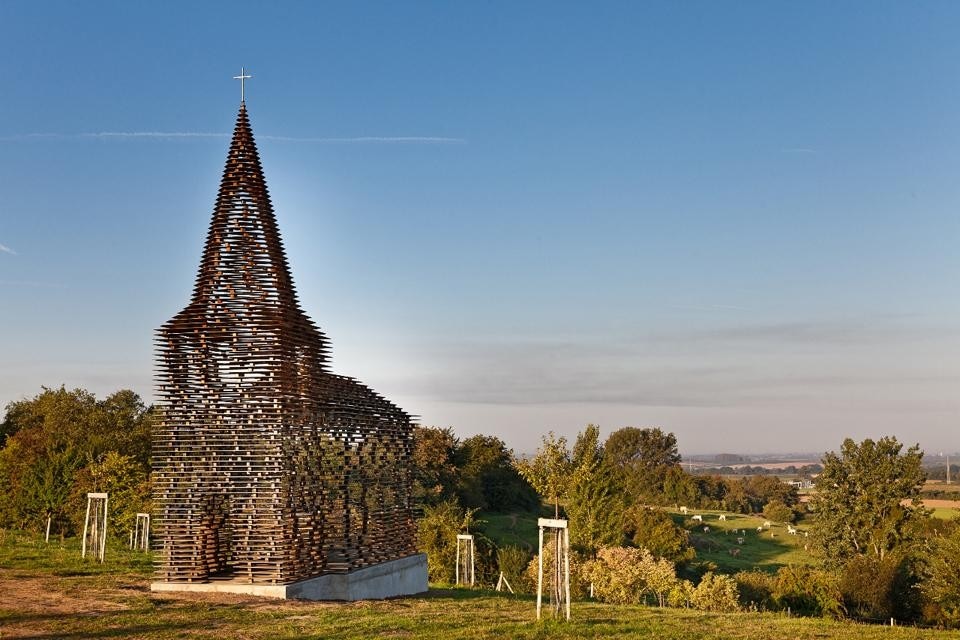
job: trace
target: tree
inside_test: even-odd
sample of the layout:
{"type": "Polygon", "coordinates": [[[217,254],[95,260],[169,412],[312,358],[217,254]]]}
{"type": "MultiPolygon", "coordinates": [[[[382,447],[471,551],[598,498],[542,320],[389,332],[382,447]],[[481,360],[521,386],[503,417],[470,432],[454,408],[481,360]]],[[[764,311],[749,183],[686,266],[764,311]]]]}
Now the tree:
{"type": "Polygon", "coordinates": [[[598,549],[605,546],[619,546],[623,537],[622,524],[624,505],[622,489],[616,484],[616,477],[609,465],[604,461],[603,448],[599,441],[599,427],[590,423],[578,436],[573,449],[572,463],[573,467],[566,510],[570,523],[571,542],[576,549],[594,558],[598,549]]]}
{"type": "Polygon", "coordinates": [[[687,530],[677,526],[668,514],[657,509],[634,504],[627,512],[624,518],[625,532],[635,546],[646,549],[658,558],[664,558],[676,564],[683,565],[693,560],[696,554],[689,542],[689,534],[687,530]]]}
{"type": "Polygon", "coordinates": [[[109,532],[120,539],[125,539],[129,532],[135,528],[136,513],[150,510],[150,486],[147,473],[134,457],[110,451],[103,456],[101,460],[85,468],[78,476],[73,493],[75,524],[79,530],[83,524],[81,516],[85,514],[87,492],[103,492],[109,494],[109,532]]]}
{"type": "Polygon", "coordinates": [[[1,431],[4,435],[3,446],[0,450],[0,487],[5,499],[0,501],[0,525],[41,529],[48,518],[66,516],[65,525],[77,520],[74,513],[85,508],[85,502],[80,506],[64,498],[77,490],[78,479],[91,465],[101,462],[109,452],[124,456],[145,476],[149,471],[151,411],[133,391],[121,390],[101,401],[84,389],[45,389],[32,399],[13,402],[7,405],[1,431]]]}
{"type": "Polygon", "coordinates": [[[767,503],[763,509],[763,514],[769,519],[775,522],[790,523],[794,521],[796,515],[792,509],[780,500],[774,499],[767,503]]]}
{"type": "Polygon", "coordinates": [[[859,554],[872,554],[881,558],[910,539],[911,525],[928,516],[919,503],[919,496],[925,477],[921,464],[922,454],[917,444],[901,454],[902,446],[894,437],[885,437],[876,442],[869,438],[858,444],[849,438],[844,441],[839,454],[830,451],[823,459],[824,469],[817,482],[817,492],[813,500],[814,516],[814,540],[816,547],[829,563],[837,565],[859,554]]]}
{"type": "Polygon", "coordinates": [[[760,514],[766,504],[773,501],[778,501],[789,507],[796,505],[799,501],[799,497],[796,487],[780,480],[778,476],[764,475],[754,475],[741,480],[751,512],[760,514]]]}
{"type": "Polygon", "coordinates": [[[664,502],[664,483],[668,470],[679,465],[681,459],[677,447],[676,437],[671,433],[665,433],[659,428],[647,428],[625,427],[610,434],[605,444],[605,457],[614,469],[618,469],[622,476],[624,486],[631,501],[642,500],[652,502],[664,502]]]}
{"type": "Polygon", "coordinates": [[[664,477],[663,494],[666,501],[677,506],[692,506],[697,504],[699,499],[697,483],[693,477],[682,469],[681,465],[676,465],[668,468],[664,477]]]}
{"type": "Polygon", "coordinates": [[[457,469],[453,459],[459,444],[451,428],[442,428],[417,426],[413,432],[413,451],[412,456],[413,478],[413,494],[416,501],[428,504],[436,504],[453,496],[456,489],[457,469]]]}
{"type": "Polygon", "coordinates": [[[960,574],[960,527],[955,520],[950,533],[932,538],[930,553],[925,553],[924,579],[920,586],[921,592],[931,604],[928,615],[934,623],[950,627],[960,627],[960,582],[957,578],[960,574]]]}
{"type": "Polygon", "coordinates": [[[51,453],[44,464],[30,467],[25,477],[23,487],[23,502],[21,507],[23,515],[34,522],[58,522],[62,532],[69,512],[69,502],[74,476],[79,466],[79,459],[72,449],[51,453]]]}
{"type": "Polygon", "coordinates": [[[434,582],[451,583],[454,577],[457,542],[456,535],[467,531],[474,522],[473,516],[476,510],[463,510],[454,498],[426,506],[422,517],[417,524],[417,549],[427,554],[429,579],[434,582]]]}
{"type": "Polygon", "coordinates": [[[530,459],[516,461],[515,465],[520,475],[527,480],[542,497],[555,506],[555,517],[559,517],[559,505],[561,500],[566,498],[569,491],[573,466],[566,438],[562,436],[558,438],[551,430],[547,435],[543,436],[541,446],[534,457],[530,459]]]}
{"type": "Polygon", "coordinates": [[[526,510],[537,507],[539,502],[535,492],[528,482],[519,474],[513,463],[513,453],[499,437],[482,435],[476,435],[463,441],[453,456],[458,469],[457,493],[464,507],[500,512],[506,512],[516,509],[526,510]]]}

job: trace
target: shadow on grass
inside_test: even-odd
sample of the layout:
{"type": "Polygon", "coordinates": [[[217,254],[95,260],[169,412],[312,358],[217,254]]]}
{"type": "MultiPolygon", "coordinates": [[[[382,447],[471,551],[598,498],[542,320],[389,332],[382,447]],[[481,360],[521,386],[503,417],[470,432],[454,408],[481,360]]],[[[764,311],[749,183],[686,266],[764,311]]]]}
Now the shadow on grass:
{"type": "Polygon", "coordinates": [[[428,592],[408,597],[411,599],[438,599],[445,598],[454,600],[463,601],[478,599],[488,599],[492,597],[499,597],[512,600],[534,600],[535,596],[527,594],[511,594],[507,592],[498,592],[494,590],[486,589],[454,588],[456,587],[431,586],[428,592]]]}
{"type": "Polygon", "coordinates": [[[142,623],[114,624],[111,620],[132,615],[148,615],[152,612],[146,609],[136,610],[126,609],[122,610],[87,610],[73,614],[55,613],[15,613],[4,615],[0,620],[4,627],[21,624],[32,626],[44,625],[48,621],[62,626],[66,620],[89,620],[97,626],[94,630],[90,628],[50,631],[43,631],[36,633],[18,632],[16,637],[33,639],[72,638],[80,638],[141,637],[149,633],[160,632],[173,632],[179,635],[179,631],[196,625],[189,623],[142,623]]]}
{"type": "Polygon", "coordinates": [[[137,638],[153,633],[168,633],[186,629],[193,626],[188,623],[166,624],[139,624],[106,629],[99,629],[93,634],[89,631],[73,631],[65,632],[61,631],[28,635],[19,635],[16,637],[27,640],[68,639],[73,638],[112,638],[116,637],[137,638]]]}

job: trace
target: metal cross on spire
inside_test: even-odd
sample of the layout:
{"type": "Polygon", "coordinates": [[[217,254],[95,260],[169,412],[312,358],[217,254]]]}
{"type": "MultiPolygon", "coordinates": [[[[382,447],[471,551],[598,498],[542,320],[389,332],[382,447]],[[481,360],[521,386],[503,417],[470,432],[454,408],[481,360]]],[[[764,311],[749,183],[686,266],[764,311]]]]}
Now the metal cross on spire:
{"type": "Polygon", "coordinates": [[[240,80],[241,86],[241,103],[243,103],[245,98],[244,93],[244,84],[246,79],[252,78],[252,75],[245,75],[244,71],[244,67],[241,67],[241,74],[232,78],[240,80]]]}

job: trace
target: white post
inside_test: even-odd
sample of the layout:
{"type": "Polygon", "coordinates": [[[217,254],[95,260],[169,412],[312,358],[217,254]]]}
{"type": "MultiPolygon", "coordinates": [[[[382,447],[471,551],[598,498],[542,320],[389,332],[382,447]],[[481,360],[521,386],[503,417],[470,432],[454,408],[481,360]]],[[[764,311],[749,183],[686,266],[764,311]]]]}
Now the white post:
{"type": "Polygon", "coordinates": [[[105,556],[105,547],[107,531],[108,501],[108,494],[104,494],[103,513],[103,527],[100,550],[100,562],[103,563],[105,556]]]}
{"type": "Polygon", "coordinates": [[[84,528],[82,540],[82,552],[81,557],[85,559],[87,536],[88,526],[90,513],[91,499],[88,493],[88,500],[84,524],[84,528]]]}
{"type": "Polygon", "coordinates": [[[49,543],[49,537],[50,533],[51,523],[52,516],[48,514],[48,518],[46,526],[46,530],[45,541],[47,543],[49,543]]]}
{"type": "Polygon", "coordinates": [[[571,616],[570,607],[570,574],[569,551],[569,529],[567,528],[563,530],[564,540],[564,560],[565,582],[566,614],[566,618],[569,622],[571,616]]]}
{"type": "Polygon", "coordinates": [[[458,534],[457,541],[456,555],[455,578],[455,586],[460,584],[459,574],[460,566],[460,539],[458,534]]]}
{"type": "Polygon", "coordinates": [[[471,586],[475,586],[475,551],[474,540],[472,536],[469,542],[470,546],[470,582],[471,586]]]}
{"type": "Polygon", "coordinates": [[[537,619],[539,620],[541,616],[542,596],[543,564],[543,535],[544,531],[543,526],[539,526],[539,541],[538,564],[537,612],[537,619]]]}

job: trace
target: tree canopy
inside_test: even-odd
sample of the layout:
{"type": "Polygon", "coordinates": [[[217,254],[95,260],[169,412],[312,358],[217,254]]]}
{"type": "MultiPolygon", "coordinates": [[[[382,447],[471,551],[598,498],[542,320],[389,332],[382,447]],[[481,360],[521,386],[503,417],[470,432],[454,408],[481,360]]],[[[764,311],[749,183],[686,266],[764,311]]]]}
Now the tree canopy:
{"type": "Polygon", "coordinates": [[[592,556],[602,547],[620,545],[623,539],[622,524],[624,505],[623,492],[612,469],[604,460],[603,448],[599,440],[599,428],[591,423],[578,436],[573,449],[572,462],[573,470],[571,476],[566,511],[570,521],[570,534],[573,545],[580,551],[592,556]]]}
{"type": "Polygon", "coordinates": [[[666,502],[664,489],[669,470],[678,467],[681,459],[674,434],[666,433],[659,428],[647,428],[625,427],[610,434],[604,445],[606,461],[620,474],[629,502],[639,501],[649,503],[666,502]]]}
{"type": "Polygon", "coordinates": [[[922,454],[917,444],[903,452],[903,445],[893,437],[885,437],[875,442],[868,438],[859,444],[848,438],[843,443],[839,453],[829,452],[823,458],[824,469],[817,482],[817,493],[813,501],[815,542],[818,549],[830,563],[839,564],[859,554],[871,554],[881,558],[909,539],[912,524],[927,515],[919,504],[919,495],[926,476],[921,466],[922,454]]]}
{"type": "Polygon", "coordinates": [[[561,501],[567,497],[569,491],[573,465],[565,436],[557,437],[552,431],[542,437],[542,444],[533,458],[526,460],[518,460],[515,464],[518,471],[534,488],[543,497],[554,505],[555,516],[559,517],[559,506],[561,501]]]}
{"type": "Polygon", "coordinates": [[[0,490],[6,498],[0,502],[0,525],[33,529],[41,528],[48,517],[58,522],[62,530],[70,530],[85,507],[84,491],[103,490],[108,483],[113,491],[126,491],[130,510],[142,509],[147,497],[146,485],[149,465],[152,412],[133,391],[119,390],[101,401],[84,389],[60,389],[45,388],[36,397],[8,403],[0,430],[3,439],[0,451],[0,490]],[[108,459],[116,463],[106,466],[107,472],[93,473],[108,459]],[[137,484],[139,488],[120,486],[123,482],[137,484]],[[124,473],[116,477],[112,470],[121,468],[124,473]]]}

